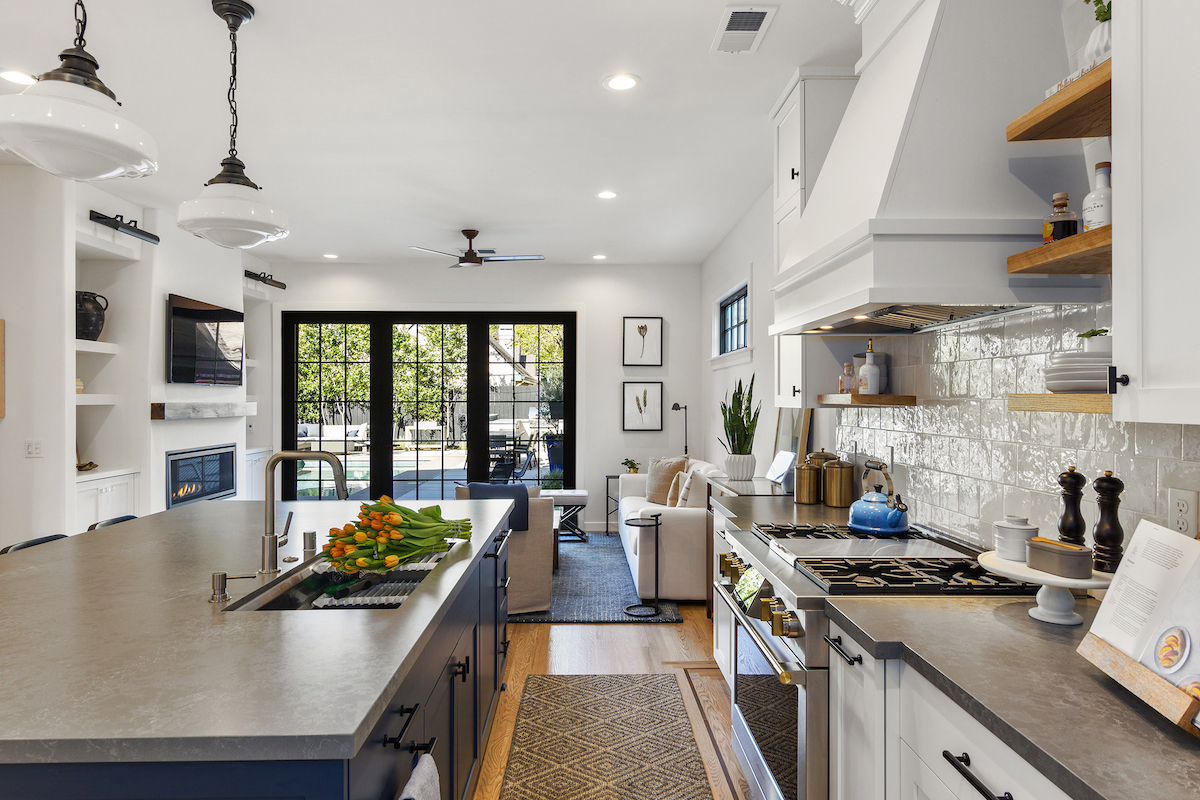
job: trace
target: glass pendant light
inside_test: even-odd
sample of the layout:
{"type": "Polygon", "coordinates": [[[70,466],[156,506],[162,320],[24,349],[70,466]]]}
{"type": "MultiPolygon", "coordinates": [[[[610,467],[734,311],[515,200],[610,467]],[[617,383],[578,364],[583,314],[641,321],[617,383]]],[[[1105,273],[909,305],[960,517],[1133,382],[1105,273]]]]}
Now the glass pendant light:
{"type": "Polygon", "coordinates": [[[0,96],[0,147],[55,175],[81,181],[96,181],[119,177],[141,177],[157,171],[157,145],[146,131],[122,118],[114,95],[97,76],[98,61],[84,49],[87,14],[82,0],[75,2],[76,34],[74,46],[60,53],[62,64],[56,69],[38,76],[37,82],[18,95],[0,96]]]}
{"type": "Polygon", "coordinates": [[[227,94],[231,115],[229,155],[221,162],[222,170],[207,183],[198,198],[181,204],[176,218],[179,227],[223,247],[234,249],[249,249],[265,242],[283,238],[289,234],[286,216],[263,201],[259,187],[245,175],[245,165],[237,156],[236,142],[238,122],[236,99],[237,75],[237,33],[241,25],[253,18],[254,10],[250,4],[236,0],[213,0],[213,9],[228,25],[231,44],[231,76],[227,94]]]}

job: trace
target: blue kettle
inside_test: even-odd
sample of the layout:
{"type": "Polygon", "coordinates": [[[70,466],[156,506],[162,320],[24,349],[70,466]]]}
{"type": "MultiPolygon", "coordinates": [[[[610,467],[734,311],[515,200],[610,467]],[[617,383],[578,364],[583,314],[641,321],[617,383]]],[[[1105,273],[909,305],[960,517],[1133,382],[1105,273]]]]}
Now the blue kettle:
{"type": "Polygon", "coordinates": [[[901,534],[908,531],[907,507],[902,501],[900,495],[894,494],[893,483],[885,464],[880,461],[867,460],[862,477],[864,492],[863,496],[849,507],[849,526],[852,531],[883,536],[901,534]],[[872,469],[881,472],[887,484],[887,495],[881,493],[882,485],[875,485],[875,491],[868,491],[867,479],[872,469]]]}

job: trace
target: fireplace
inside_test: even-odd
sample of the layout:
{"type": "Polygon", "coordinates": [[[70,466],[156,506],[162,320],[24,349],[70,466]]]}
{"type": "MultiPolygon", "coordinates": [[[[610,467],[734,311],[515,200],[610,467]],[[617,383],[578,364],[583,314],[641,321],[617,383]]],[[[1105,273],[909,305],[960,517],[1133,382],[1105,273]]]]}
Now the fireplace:
{"type": "Polygon", "coordinates": [[[236,495],[236,443],[223,445],[167,452],[167,509],[198,501],[221,498],[236,495]]]}

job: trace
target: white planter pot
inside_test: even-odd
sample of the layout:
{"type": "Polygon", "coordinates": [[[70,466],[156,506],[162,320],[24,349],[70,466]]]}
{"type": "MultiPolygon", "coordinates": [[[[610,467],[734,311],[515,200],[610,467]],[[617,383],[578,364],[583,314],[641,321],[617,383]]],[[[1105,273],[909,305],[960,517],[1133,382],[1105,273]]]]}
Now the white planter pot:
{"type": "Polygon", "coordinates": [[[726,456],[725,463],[725,471],[730,480],[749,480],[753,478],[756,464],[754,454],[738,455],[731,455],[726,456]]]}
{"type": "Polygon", "coordinates": [[[1085,47],[1082,65],[1087,66],[1099,61],[1112,50],[1111,20],[1100,22],[1092,32],[1085,47]]]}
{"type": "Polygon", "coordinates": [[[1084,351],[1090,353],[1104,353],[1111,354],[1113,349],[1112,345],[1113,339],[1109,336],[1096,336],[1083,339],[1084,351]]]}

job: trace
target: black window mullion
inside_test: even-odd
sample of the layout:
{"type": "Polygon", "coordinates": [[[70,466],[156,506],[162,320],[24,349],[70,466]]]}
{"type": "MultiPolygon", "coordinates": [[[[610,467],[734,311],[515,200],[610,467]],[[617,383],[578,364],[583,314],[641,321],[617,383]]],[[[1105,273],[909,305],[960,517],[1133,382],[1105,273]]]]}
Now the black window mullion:
{"type": "Polygon", "coordinates": [[[489,360],[490,356],[489,323],[487,317],[477,316],[469,319],[467,323],[467,448],[468,452],[467,473],[468,482],[487,482],[490,470],[488,454],[489,450],[489,360]]]}
{"type": "Polygon", "coordinates": [[[370,483],[369,493],[372,498],[393,494],[393,443],[394,418],[392,338],[393,334],[393,324],[390,320],[372,321],[370,329],[370,483]]]}

